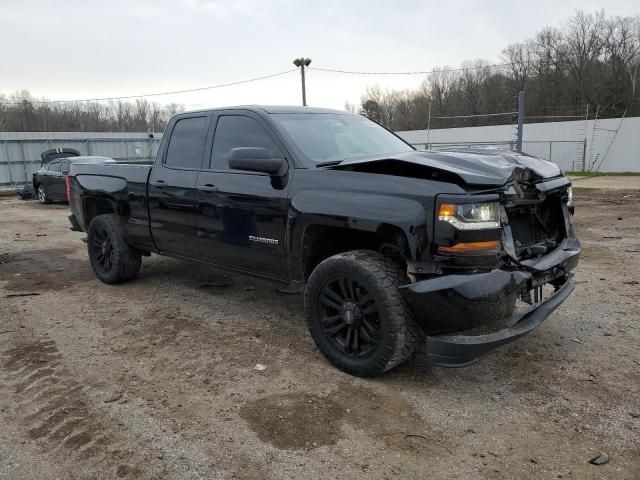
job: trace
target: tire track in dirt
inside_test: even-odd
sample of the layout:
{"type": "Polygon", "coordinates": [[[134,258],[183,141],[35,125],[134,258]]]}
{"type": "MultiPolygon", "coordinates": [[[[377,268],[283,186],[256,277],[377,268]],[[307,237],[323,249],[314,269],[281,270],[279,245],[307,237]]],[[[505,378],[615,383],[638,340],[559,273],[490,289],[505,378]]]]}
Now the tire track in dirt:
{"type": "Polygon", "coordinates": [[[29,342],[23,342],[3,352],[0,357],[4,387],[12,393],[17,406],[18,418],[26,428],[28,437],[48,452],[58,453],[63,450],[78,460],[85,460],[101,465],[126,462],[116,467],[116,472],[127,472],[123,477],[136,478],[143,472],[138,468],[125,464],[133,455],[120,447],[120,442],[109,431],[109,425],[101,420],[100,415],[91,408],[90,401],[86,394],[88,388],[73,379],[71,374],[61,362],[61,356],[54,341],[42,339],[29,342]]]}
{"type": "Polygon", "coordinates": [[[5,281],[4,290],[16,292],[44,292],[52,290],[59,290],[77,285],[94,279],[95,277],[88,263],[71,256],[78,249],[73,247],[39,250],[31,250],[0,254],[0,281],[5,281]]]}

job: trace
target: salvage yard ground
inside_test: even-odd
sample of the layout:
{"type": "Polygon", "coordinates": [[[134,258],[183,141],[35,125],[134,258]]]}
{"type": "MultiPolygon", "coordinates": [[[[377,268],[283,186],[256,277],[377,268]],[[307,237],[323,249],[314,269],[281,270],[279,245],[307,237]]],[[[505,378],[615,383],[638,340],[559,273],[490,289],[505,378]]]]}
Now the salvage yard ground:
{"type": "MultiPolygon", "coordinates": [[[[0,197],[0,479],[290,479],[487,478],[640,479],[640,190],[578,190],[575,225],[585,248],[577,273],[577,292],[535,332],[471,367],[457,370],[429,368],[419,358],[377,379],[356,379],[333,369],[313,346],[305,325],[301,296],[278,291],[278,285],[156,256],[145,258],[139,280],[120,286],[101,285],[89,267],[82,234],[68,231],[67,207],[0,197]],[[587,462],[603,452],[610,461],[598,467],[587,462]]],[[[579,188],[599,179],[577,180],[579,188]]]]}

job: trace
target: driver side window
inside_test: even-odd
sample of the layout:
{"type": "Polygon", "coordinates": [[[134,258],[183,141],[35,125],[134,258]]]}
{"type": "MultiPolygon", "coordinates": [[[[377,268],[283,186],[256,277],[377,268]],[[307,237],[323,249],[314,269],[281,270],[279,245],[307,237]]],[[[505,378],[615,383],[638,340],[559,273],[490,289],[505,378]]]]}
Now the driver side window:
{"type": "Polygon", "coordinates": [[[219,117],[215,132],[211,157],[211,168],[215,170],[229,170],[229,166],[228,159],[230,150],[239,147],[258,147],[266,149],[274,158],[282,155],[277,147],[263,128],[256,120],[250,117],[241,115],[225,115],[219,117]]]}

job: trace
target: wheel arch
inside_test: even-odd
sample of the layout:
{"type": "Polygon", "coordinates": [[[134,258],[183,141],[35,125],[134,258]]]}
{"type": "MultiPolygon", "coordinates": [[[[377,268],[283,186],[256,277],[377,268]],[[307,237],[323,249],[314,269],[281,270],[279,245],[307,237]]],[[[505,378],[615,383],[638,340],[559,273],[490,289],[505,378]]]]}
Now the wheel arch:
{"type": "Polygon", "coordinates": [[[86,227],[88,228],[92,219],[99,215],[112,213],[122,217],[127,215],[117,201],[107,196],[90,195],[83,198],[83,216],[86,227]]]}
{"type": "Polygon", "coordinates": [[[82,212],[85,228],[88,229],[91,221],[95,216],[108,213],[114,213],[121,217],[129,217],[130,211],[127,195],[127,181],[121,178],[96,175],[74,175],[73,178],[77,183],[82,201],[82,212]]]}
{"type": "Polygon", "coordinates": [[[400,263],[404,263],[411,258],[409,243],[406,233],[398,226],[386,223],[381,223],[374,228],[364,229],[340,225],[335,225],[319,223],[313,223],[306,226],[302,233],[300,243],[300,254],[299,269],[296,273],[299,279],[306,282],[309,276],[316,266],[325,259],[337,254],[355,250],[369,250],[379,252],[386,256],[397,258],[400,263]]]}
{"type": "Polygon", "coordinates": [[[289,276],[292,281],[306,281],[311,270],[323,259],[334,254],[357,249],[367,249],[392,254],[404,261],[414,260],[423,253],[426,237],[427,216],[424,205],[415,199],[394,195],[357,191],[305,189],[298,192],[292,197],[288,232],[289,276]]]}

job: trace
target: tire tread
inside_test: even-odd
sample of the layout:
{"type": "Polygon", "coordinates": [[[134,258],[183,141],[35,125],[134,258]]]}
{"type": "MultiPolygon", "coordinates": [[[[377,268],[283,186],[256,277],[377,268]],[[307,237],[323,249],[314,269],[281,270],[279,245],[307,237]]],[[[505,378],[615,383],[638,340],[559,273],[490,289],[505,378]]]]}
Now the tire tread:
{"type": "Polygon", "coordinates": [[[313,313],[312,290],[320,285],[324,271],[329,271],[337,264],[351,263],[356,264],[363,269],[371,282],[376,284],[383,288],[385,293],[383,303],[388,313],[387,318],[391,325],[391,334],[395,337],[388,344],[386,353],[379,357],[377,361],[365,367],[354,368],[344,363],[317,338],[312,327],[310,330],[316,344],[325,357],[338,368],[348,373],[360,376],[374,376],[379,375],[397,366],[410,358],[417,348],[421,335],[420,330],[398,289],[401,284],[405,283],[406,277],[401,267],[396,261],[377,252],[366,250],[355,250],[337,254],[321,262],[311,274],[305,290],[305,314],[309,323],[313,313]]]}
{"type": "Polygon", "coordinates": [[[126,243],[123,233],[119,217],[114,214],[103,214],[97,216],[92,219],[88,230],[88,238],[87,245],[90,261],[95,273],[102,282],[109,284],[114,284],[121,283],[135,279],[140,271],[142,255],[140,251],[126,243]],[[101,223],[109,233],[114,250],[115,256],[113,263],[115,267],[106,275],[96,267],[95,260],[92,253],[92,237],[95,230],[101,223]]]}

